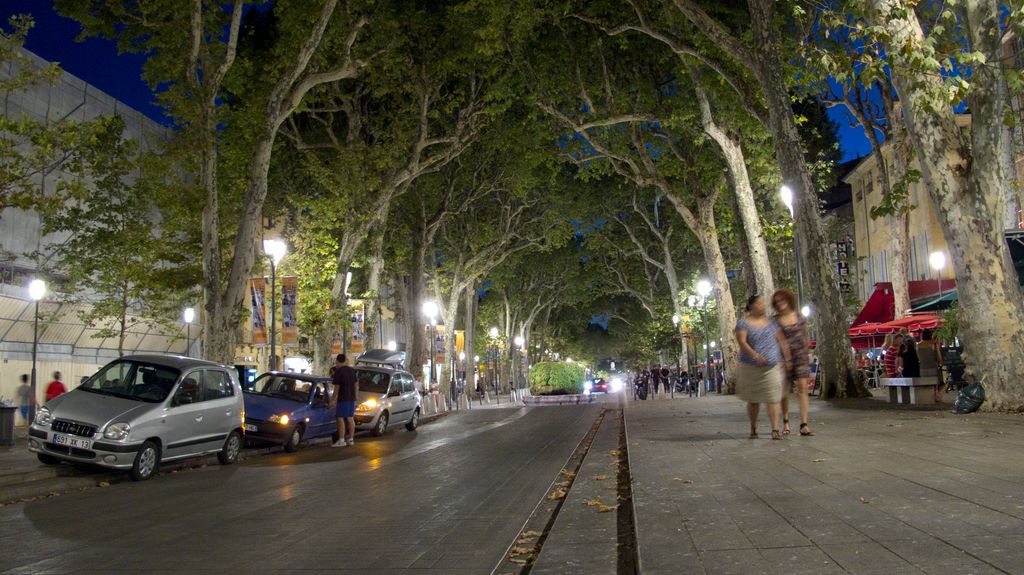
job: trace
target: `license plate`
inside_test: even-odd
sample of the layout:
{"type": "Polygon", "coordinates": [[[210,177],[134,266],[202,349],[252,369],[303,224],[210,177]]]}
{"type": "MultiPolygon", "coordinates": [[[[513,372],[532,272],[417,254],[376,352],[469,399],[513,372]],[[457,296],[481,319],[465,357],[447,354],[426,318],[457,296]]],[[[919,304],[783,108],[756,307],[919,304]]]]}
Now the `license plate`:
{"type": "Polygon", "coordinates": [[[54,433],[52,436],[51,441],[56,444],[74,448],[85,449],[91,449],[91,441],[54,433]]]}
{"type": "Polygon", "coordinates": [[[258,430],[256,425],[249,424],[245,424],[244,427],[245,431],[256,432],[258,430]]]}

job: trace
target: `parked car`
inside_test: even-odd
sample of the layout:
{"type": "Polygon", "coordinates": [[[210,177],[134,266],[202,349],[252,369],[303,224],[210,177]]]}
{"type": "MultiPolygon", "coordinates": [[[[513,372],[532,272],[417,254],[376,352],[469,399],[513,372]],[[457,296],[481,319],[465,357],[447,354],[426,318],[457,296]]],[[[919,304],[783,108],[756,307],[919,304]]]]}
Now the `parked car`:
{"type": "Polygon", "coordinates": [[[393,367],[376,367],[356,364],[359,391],[355,419],[357,430],[370,430],[375,437],[384,434],[391,425],[404,424],[408,431],[416,430],[421,412],[421,396],[410,373],[393,367]]]}
{"type": "Polygon", "coordinates": [[[283,372],[271,372],[260,375],[255,381],[252,388],[244,391],[246,416],[244,424],[245,438],[282,444],[287,452],[295,452],[304,440],[328,436],[338,437],[337,422],[334,409],[329,409],[330,397],[333,392],[330,378],[283,372]]]}
{"type": "Polygon", "coordinates": [[[64,461],[93,464],[109,468],[129,470],[133,480],[146,480],[165,462],[216,453],[221,464],[235,463],[242,448],[244,409],[242,392],[233,369],[212,362],[172,355],[137,355],[122,358],[109,363],[77,388],[50,401],[40,408],[29,431],[29,447],[45,465],[64,461]]]}

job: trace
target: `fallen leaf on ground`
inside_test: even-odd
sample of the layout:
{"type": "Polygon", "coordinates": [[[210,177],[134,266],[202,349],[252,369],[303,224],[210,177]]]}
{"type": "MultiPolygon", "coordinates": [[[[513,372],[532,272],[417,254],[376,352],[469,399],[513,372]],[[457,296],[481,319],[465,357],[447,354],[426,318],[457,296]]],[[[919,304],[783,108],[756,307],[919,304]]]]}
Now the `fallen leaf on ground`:
{"type": "Polygon", "coordinates": [[[607,479],[607,476],[602,474],[601,475],[597,475],[592,478],[594,480],[598,481],[602,481],[607,479]]]}
{"type": "Polygon", "coordinates": [[[510,555],[528,555],[534,552],[532,548],[520,547],[514,547],[510,549],[510,555]]]}
{"type": "Polygon", "coordinates": [[[547,498],[550,500],[557,500],[565,498],[567,494],[567,490],[562,487],[560,487],[549,494],[547,498]]]}
{"type": "Polygon", "coordinates": [[[866,504],[870,504],[870,500],[865,497],[861,496],[859,499],[862,503],[866,504]]]}
{"type": "Polygon", "coordinates": [[[538,531],[531,531],[533,530],[522,533],[522,537],[526,538],[527,537],[531,538],[540,536],[542,533],[538,531]]]}
{"type": "Polygon", "coordinates": [[[618,504],[614,505],[602,505],[598,508],[598,512],[603,513],[611,512],[612,511],[617,510],[618,506],[618,504]]]}
{"type": "Polygon", "coordinates": [[[683,483],[686,484],[693,484],[693,481],[691,480],[684,480],[683,483]]]}
{"type": "Polygon", "coordinates": [[[678,477],[673,477],[672,479],[675,481],[682,481],[682,478],[678,477]]]}
{"type": "Polygon", "coordinates": [[[527,563],[528,562],[524,559],[516,558],[510,558],[510,561],[519,565],[526,565],[527,563]]]}
{"type": "Polygon", "coordinates": [[[820,459],[814,459],[813,462],[823,462],[827,460],[823,458],[818,458],[820,459]]]}
{"type": "Polygon", "coordinates": [[[574,479],[577,473],[569,471],[563,469],[560,473],[568,479],[574,479]]]}
{"type": "Polygon", "coordinates": [[[615,457],[617,457],[620,455],[620,451],[618,450],[613,450],[608,452],[608,455],[615,457]]]}
{"type": "Polygon", "coordinates": [[[594,499],[585,500],[584,503],[585,505],[590,506],[600,505],[604,505],[604,502],[596,498],[594,499]]]}
{"type": "Polygon", "coordinates": [[[106,481],[102,481],[97,484],[97,485],[102,488],[109,487],[110,485],[110,483],[106,481]]]}

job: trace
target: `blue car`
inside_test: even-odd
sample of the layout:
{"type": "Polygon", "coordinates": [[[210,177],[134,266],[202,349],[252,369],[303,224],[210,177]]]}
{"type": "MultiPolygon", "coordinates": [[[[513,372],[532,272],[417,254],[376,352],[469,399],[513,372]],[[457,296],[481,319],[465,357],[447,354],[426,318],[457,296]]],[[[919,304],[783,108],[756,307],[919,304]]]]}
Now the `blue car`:
{"type": "Polygon", "coordinates": [[[295,452],[304,440],[329,436],[337,439],[338,430],[334,410],[329,407],[332,386],[330,378],[283,372],[269,372],[258,376],[251,388],[244,390],[245,416],[244,426],[246,439],[283,444],[287,452],[295,452]]]}

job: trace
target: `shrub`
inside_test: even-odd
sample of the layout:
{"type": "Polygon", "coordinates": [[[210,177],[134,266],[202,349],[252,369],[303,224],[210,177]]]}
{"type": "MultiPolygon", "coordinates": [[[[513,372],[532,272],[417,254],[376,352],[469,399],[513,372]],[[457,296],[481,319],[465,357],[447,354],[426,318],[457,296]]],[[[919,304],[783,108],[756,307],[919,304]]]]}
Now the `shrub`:
{"type": "Polygon", "coordinates": [[[530,370],[529,377],[532,395],[562,395],[580,393],[585,377],[585,369],[578,364],[573,364],[561,362],[542,362],[533,365],[530,370]]]}

